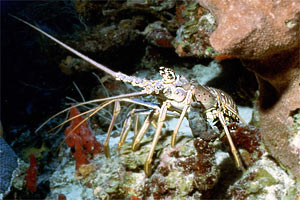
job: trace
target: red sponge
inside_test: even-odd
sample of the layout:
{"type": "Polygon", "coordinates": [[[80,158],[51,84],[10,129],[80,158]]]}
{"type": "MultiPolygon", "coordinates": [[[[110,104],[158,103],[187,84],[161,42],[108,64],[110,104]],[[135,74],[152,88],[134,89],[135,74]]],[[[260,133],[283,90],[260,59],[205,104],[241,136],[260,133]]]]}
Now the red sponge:
{"type": "MultiPolygon", "coordinates": [[[[103,148],[101,144],[97,141],[95,136],[92,133],[89,127],[87,122],[82,123],[81,125],[74,130],[73,129],[84,119],[81,115],[72,120],[70,126],[66,128],[65,132],[66,140],[66,144],[74,151],[73,155],[76,161],[76,169],[77,169],[83,164],[87,164],[89,163],[88,158],[90,155],[93,156],[101,152],[103,148]]],[[[70,110],[70,114],[69,118],[75,117],[76,116],[80,114],[79,110],[74,107],[73,106],[70,110]]]]}

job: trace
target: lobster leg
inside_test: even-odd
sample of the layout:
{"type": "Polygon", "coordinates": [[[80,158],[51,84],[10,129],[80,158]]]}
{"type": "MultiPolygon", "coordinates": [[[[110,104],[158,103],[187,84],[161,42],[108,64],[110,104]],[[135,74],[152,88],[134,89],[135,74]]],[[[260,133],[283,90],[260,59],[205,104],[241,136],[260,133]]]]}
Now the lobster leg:
{"type": "MultiPolygon", "coordinates": [[[[120,149],[122,145],[123,145],[125,141],[131,126],[132,118],[134,116],[138,117],[140,115],[149,115],[152,111],[152,109],[134,109],[129,113],[128,113],[127,117],[124,122],[122,131],[120,135],[120,141],[119,139],[118,149],[120,149]]],[[[135,136],[134,139],[135,141],[135,136]]]]}
{"type": "Polygon", "coordinates": [[[151,174],[151,164],[155,148],[159,139],[163,125],[164,122],[166,117],[168,107],[170,106],[170,103],[166,102],[164,102],[160,110],[157,127],[152,144],[146,161],[144,167],[145,174],[149,177],[151,174]]]}
{"type": "MultiPolygon", "coordinates": [[[[147,116],[140,130],[138,132],[136,129],[135,132],[137,131],[137,134],[135,133],[135,136],[133,140],[132,150],[135,151],[137,150],[142,139],[144,135],[147,131],[151,123],[153,126],[153,119],[154,111],[153,109],[149,109],[145,111],[145,109],[139,109],[141,110],[137,110],[133,111],[136,113],[129,113],[129,115],[127,119],[125,120],[121,134],[118,148],[120,149],[121,147],[124,143],[128,133],[130,129],[131,124],[131,120],[134,114],[138,119],[138,116],[143,115],[147,115],[147,116]]],[[[176,113],[170,112],[168,111],[166,115],[172,117],[178,117],[178,114],[176,113]]],[[[157,128],[157,127],[155,124],[155,128],[157,128]]]]}
{"type": "Polygon", "coordinates": [[[121,132],[119,141],[118,146],[119,151],[124,142],[126,138],[131,126],[132,116],[134,115],[135,111],[135,109],[132,109],[128,114],[126,119],[125,120],[123,124],[122,132],[121,132]]]}
{"type": "Polygon", "coordinates": [[[186,99],[184,104],[185,104],[180,116],[180,117],[174,130],[173,133],[171,141],[171,147],[174,147],[176,142],[176,137],[179,129],[185,116],[188,109],[189,108],[192,101],[193,94],[193,90],[189,90],[187,94],[186,99]]]}
{"type": "Polygon", "coordinates": [[[237,117],[243,124],[247,124],[247,122],[243,120],[239,114],[234,110],[230,107],[226,105],[224,105],[225,109],[229,110],[231,112],[236,116],[237,116],[237,117]]]}
{"type": "Polygon", "coordinates": [[[109,141],[111,133],[115,123],[117,117],[120,112],[120,102],[118,101],[116,101],[114,106],[113,117],[108,130],[104,145],[104,152],[106,157],[108,158],[110,157],[109,146],[109,141]]]}
{"type": "Polygon", "coordinates": [[[221,109],[221,108],[226,109],[226,108],[230,111],[234,111],[231,113],[237,114],[237,112],[231,109],[226,106],[227,107],[222,107],[222,105],[226,105],[221,103],[220,95],[217,95],[217,101],[219,109],[217,110],[217,114],[220,121],[222,125],[226,135],[231,148],[231,151],[235,159],[237,168],[240,169],[244,169],[243,166],[242,162],[238,154],[238,152],[234,144],[229,131],[227,127],[223,112],[221,109]]]}
{"type": "Polygon", "coordinates": [[[243,165],[238,154],[238,152],[234,144],[229,131],[226,124],[223,113],[220,111],[218,111],[218,116],[221,123],[224,129],[228,140],[231,148],[231,150],[236,162],[237,168],[242,169],[243,169],[243,165]]]}
{"type": "Polygon", "coordinates": [[[134,139],[133,143],[132,148],[133,151],[137,150],[139,144],[143,137],[145,133],[148,129],[152,120],[154,112],[155,111],[151,111],[151,113],[147,115],[147,116],[144,123],[139,131],[137,135],[134,139]]]}
{"type": "Polygon", "coordinates": [[[138,133],[138,127],[139,119],[139,115],[136,115],[135,118],[134,131],[134,141],[138,133]]]}

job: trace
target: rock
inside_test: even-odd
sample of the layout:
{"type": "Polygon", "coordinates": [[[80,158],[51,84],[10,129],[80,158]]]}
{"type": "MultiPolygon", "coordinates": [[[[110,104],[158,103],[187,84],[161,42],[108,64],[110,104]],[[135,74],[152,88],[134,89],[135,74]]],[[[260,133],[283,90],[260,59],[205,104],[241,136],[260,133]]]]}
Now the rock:
{"type": "Polygon", "coordinates": [[[0,199],[7,198],[6,195],[8,195],[9,196],[12,191],[20,191],[22,190],[25,183],[26,170],[28,169],[29,165],[19,158],[14,151],[6,142],[1,136],[0,139],[0,199]]]}
{"type": "Polygon", "coordinates": [[[165,1],[156,0],[152,1],[142,0],[136,0],[134,1],[127,1],[126,4],[129,8],[129,6],[144,7],[148,7],[154,10],[161,11],[171,9],[175,6],[176,2],[175,0],[165,1]]]}
{"type": "Polygon", "coordinates": [[[0,199],[2,199],[10,190],[15,171],[18,167],[18,161],[17,163],[18,158],[14,151],[11,148],[1,136],[0,138],[0,199]]]}
{"type": "Polygon", "coordinates": [[[145,192],[143,197],[146,199],[184,199],[188,198],[193,199],[198,199],[205,194],[209,194],[209,190],[213,188],[217,184],[220,174],[220,170],[215,161],[215,147],[209,142],[199,139],[193,139],[185,137],[181,140],[179,140],[175,148],[170,148],[170,136],[163,144],[164,148],[161,153],[158,166],[151,177],[146,181],[144,190],[145,192]]]}
{"type": "Polygon", "coordinates": [[[288,167],[297,178],[300,178],[300,155],[295,145],[291,145],[290,138],[296,138],[297,133],[293,128],[296,122],[291,115],[299,110],[300,106],[300,79],[299,46],[300,1],[228,1],[219,0],[213,1],[203,0],[199,0],[200,5],[206,8],[212,12],[218,23],[217,29],[211,34],[210,38],[211,46],[221,53],[228,54],[241,59],[245,67],[256,74],[259,84],[259,90],[260,94],[258,103],[260,116],[262,136],[266,147],[272,155],[278,161],[284,166],[288,167]]]}
{"type": "Polygon", "coordinates": [[[173,37],[168,30],[164,27],[163,28],[163,24],[161,21],[157,21],[153,23],[148,25],[145,29],[143,33],[145,36],[146,40],[147,40],[152,44],[159,47],[169,48],[173,47],[171,43],[171,42],[173,39],[173,37]]]}
{"type": "Polygon", "coordinates": [[[291,175],[289,175],[272,160],[268,158],[267,154],[264,154],[259,161],[258,161],[244,173],[242,177],[228,188],[227,193],[227,198],[234,199],[296,199],[300,187],[299,182],[295,181],[291,175]]]}
{"type": "Polygon", "coordinates": [[[215,31],[211,34],[210,39],[211,44],[215,49],[221,53],[233,55],[237,57],[249,59],[260,59],[296,47],[299,41],[299,22],[300,2],[292,1],[248,1],[244,0],[240,1],[228,1],[218,0],[214,1],[204,0],[199,0],[200,5],[210,10],[211,13],[215,16],[218,26],[215,31]]]}
{"type": "Polygon", "coordinates": [[[210,57],[214,57],[218,54],[211,46],[209,40],[209,35],[215,30],[216,26],[215,20],[211,13],[207,10],[199,6],[197,2],[191,1],[184,1],[176,7],[176,18],[177,22],[180,26],[177,30],[176,38],[173,41],[173,45],[175,48],[178,55],[182,57],[190,56],[212,58],[210,57]]]}

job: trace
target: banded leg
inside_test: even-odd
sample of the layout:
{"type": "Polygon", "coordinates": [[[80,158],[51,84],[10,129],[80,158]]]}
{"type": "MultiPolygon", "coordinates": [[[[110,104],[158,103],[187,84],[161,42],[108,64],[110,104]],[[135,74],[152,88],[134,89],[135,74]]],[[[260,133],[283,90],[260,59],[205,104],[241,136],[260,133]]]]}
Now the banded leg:
{"type": "Polygon", "coordinates": [[[226,106],[226,104],[222,104],[222,102],[220,98],[222,96],[218,95],[217,94],[217,98],[218,106],[219,108],[217,112],[218,112],[218,117],[223,127],[229,143],[231,148],[232,153],[235,159],[237,168],[240,169],[244,169],[240,158],[237,150],[233,142],[229,131],[227,127],[223,112],[222,111],[221,109],[227,109],[233,113],[237,116],[239,116],[238,115],[237,111],[233,110],[230,106],[226,106]]]}
{"type": "Polygon", "coordinates": [[[135,104],[140,106],[144,106],[148,108],[149,109],[135,109],[132,114],[131,112],[130,114],[124,122],[123,128],[121,133],[120,140],[118,146],[119,150],[121,146],[122,146],[126,139],[128,132],[130,129],[132,118],[132,116],[138,113],[141,114],[141,112],[146,112],[150,110],[160,110],[160,108],[158,104],[155,104],[150,102],[146,102],[140,99],[122,99],[122,101],[123,101],[135,104]]]}
{"type": "Polygon", "coordinates": [[[189,90],[187,94],[186,101],[185,99],[185,104],[180,116],[180,117],[174,130],[173,133],[171,141],[171,147],[174,147],[176,142],[176,137],[179,129],[185,116],[188,109],[189,108],[192,101],[192,98],[193,94],[192,90],[189,90]]]}
{"type": "Polygon", "coordinates": [[[104,152],[106,157],[108,158],[110,157],[109,146],[109,141],[111,133],[115,123],[117,117],[120,112],[120,103],[119,101],[115,101],[114,109],[113,113],[113,117],[108,130],[107,133],[107,134],[104,145],[104,152]]]}
{"type": "Polygon", "coordinates": [[[142,126],[137,135],[134,139],[132,147],[132,150],[135,151],[137,150],[141,140],[142,140],[143,137],[145,133],[148,129],[153,118],[154,111],[152,110],[150,114],[148,114],[145,120],[145,121],[142,126]]]}
{"type": "Polygon", "coordinates": [[[146,161],[144,167],[145,174],[149,177],[151,174],[151,167],[152,159],[154,152],[156,146],[163,126],[163,124],[165,120],[167,112],[167,110],[170,105],[168,102],[164,102],[160,110],[157,127],[152,144],[146,161]]]}
{"type": "MultiPolygon", "coordinates": [[[[137,116],[144,114],[149,115],[149,110],[150,109],[134,109],[128,113],[126,120],[124,122],[122,131],[120,135],[120,141],[119,139],[118,149],[120,149],[122,145],[123,145],[125,141],[129,131],[131,127],[132,117],[135,116],[139,117],[137,116]]],[[[152,110],[152,109],[150,110],[151,112],[152,110]]]]}
{"type": "Polygon", "coordinates": [[[119,141],[118,145],[118,149],[119,151],[121,147],[125,141],[125,140],[130,129],[132,120],[132,116],[134,115],[135,111],[135,109],[132,109],[128,114],[123,124],[123,127],[121,132],[119,141]]]}
{"type": "Polygon", "coordinates": [[[221,123],[224,129],[228,140],[231,148],[231,151],[234,157],[236,162],[237,168],[242,169],[244,169],[243,165],[238,154],[238,152],[233,142],[229,131],[226,124],[223,113],[220,111],[218,111],[218,116],[221,123]]]}
{"type": "Polygon", "coordinates": [[[138,127],[139,119],[139,115],[136,115],[135,118],[134,131],[134,141],[138,133],[138,127]]]}

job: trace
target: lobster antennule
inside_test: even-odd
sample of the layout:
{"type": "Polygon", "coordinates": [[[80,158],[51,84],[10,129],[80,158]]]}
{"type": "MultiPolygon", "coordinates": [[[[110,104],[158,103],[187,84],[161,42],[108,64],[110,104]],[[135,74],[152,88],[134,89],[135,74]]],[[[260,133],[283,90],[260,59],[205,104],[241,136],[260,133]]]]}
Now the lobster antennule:
{"type": "Polygon", "coordinates": [[[22,22],[34,29],[41,33],[61,46],[69,51],[73,53],[87,62],[105,72],[116,78],[117,74],[117,72],[113,71],[112,70],[97,62],[79,52],[71,47],[64,43],[47,33],[35,26],[26,21],[11,14],[7,14],[17,20],[22,22]]]}

